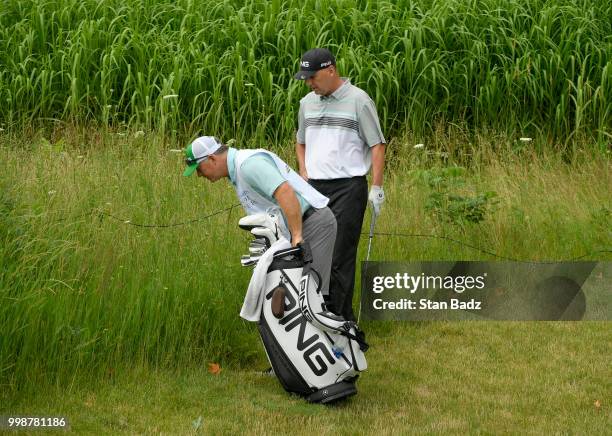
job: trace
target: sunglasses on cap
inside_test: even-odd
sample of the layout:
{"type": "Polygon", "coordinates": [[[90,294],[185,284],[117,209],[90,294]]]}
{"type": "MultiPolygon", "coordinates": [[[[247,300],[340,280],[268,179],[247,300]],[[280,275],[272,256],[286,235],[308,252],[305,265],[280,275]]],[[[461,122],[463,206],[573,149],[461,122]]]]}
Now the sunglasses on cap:
{"type": "Polygon", "coordinates": [[[210,157],[208,156],[206,156],[202,158],[191,158],[189,157],[185,159],[185,164],[188,166],[199,163],[205,161],[210,157]]]}

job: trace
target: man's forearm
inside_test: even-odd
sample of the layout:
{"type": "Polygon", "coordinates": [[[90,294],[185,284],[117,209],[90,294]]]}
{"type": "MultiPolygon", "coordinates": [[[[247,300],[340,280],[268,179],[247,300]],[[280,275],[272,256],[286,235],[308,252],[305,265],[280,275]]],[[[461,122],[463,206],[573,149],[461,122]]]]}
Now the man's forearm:
{"type": "Polygon", "coordinates": [[[381,143],[376,145],[371,148],[372,158],[372,185],[382,186],[383,182],[383,178],[385,161],[385,144],[381,143]]]}
{"type": "Polygon", "coordinates": [[[293,246],[302,241],[302,217],[300,205],[297,197],[292,187],[286,181],[278,187],[274,193],[274,196],[283,212],[287,221],[288,226],[291,233],[291,242],[293,246]]]}

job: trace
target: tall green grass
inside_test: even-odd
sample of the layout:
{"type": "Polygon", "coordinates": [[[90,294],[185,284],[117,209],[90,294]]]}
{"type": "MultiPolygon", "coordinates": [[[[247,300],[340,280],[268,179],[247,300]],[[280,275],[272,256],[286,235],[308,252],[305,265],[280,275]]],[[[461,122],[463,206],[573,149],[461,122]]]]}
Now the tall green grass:
{"type": "MultiPolygon", "coordinates": [[[[238,315],[251,271],[240,267],[239,259],[247,247],[248,235],[236,227],[243,210],[236,208],[204,220],[204,216],[237,203],[232,187],[225,181],[214,184],[182,176],[182,155],[168,150],[162,138],[147,135],[136,138],[91,131],[65,131],[55,137],[27,139],[0,134],[0,385],[11,391],[34,389],[41,383],[112,375],[116,368],[139,365],[170,368],[203,365],[211,360],[247,366],[260,350],[255,327],[240,320],[238,315]],[[162,228],[143,228],[133,224],[175,224],[199,219],[189,224],[162,228]]],[[[482,138],[473,146],[482,154],[468,162],[455,161],[429,147],[413,150],[411,137],[390,145],[390,153],[401,153],[402,159],[390,159],[391,170],[384,185],[388,197],[376,231],[391,233],[437,234],[452,237],[504,256],[527,260],[567,259],[612,246],[612,206],[609,199],[610,163],[607,156],[576,158],[576,164],[567,165],[555,154],[538,155],[528,150],[498,156],[493,150],[500,142],[482,138]],[[461,189],[465,195],[494,190],[501,202],[479,225],[450,226],[424,210],[429,193],[411,171],[455,164],[466,165],[465,185],[461,189]]],[[[444,240],[376,236],[371,260],[495,259],[485,254],[444,240]]],[[[292,162],[293,148],[289,141],[280,152],[292,162]]],[[[359,259],[365,258],[365,243],[360,246],[359,259]]],[[[611,258],[595,252],[589,259],[611,258]]]]}
{"type": "Polygon", "coordinates": [[[131,144],[111,146],[105,151],[92,151],[98,143],[80,151],[64,143],[43,142],[34,143],[16,154],[2,146],[2,200],[0,204],[0,289],[2,303],[0,311],[0,378],[13,389],[38,383],[49,377],[67,378],[76,373],[96,375],[114,371],[116,366],[141,364],[170,367],[192,364],[202,365],[212,358],[228,361],[248,360],[253,346],[242,334],[247,328],[237,317],[250,272],[241,268],[238,260],[245,246],[243,234],[235,229],[238,212],[232,211],[193,225],[162,229],[134,227],[127,223],[168,224],[196,218],[223,205],[233,205],[230,191],[200,185],[180,177],[181,158],[155,147],[144,150],[131,150],[131,144]],[[119,221],[104,217],[102,211],[124,218],[119,221]]]}
{"type": "Polygon", "coordinates": [[[298,101],[307,91],[303,84],[292,79],[302,52],[314,46],[327,46],[337,54],[339,70],[368,92],[377,104],[384,131],[389,135],[408,130],[420,136],[432,132],[439,123],[454,123],[474,129],[492,127],[507,134],[537,135],[562,144],[582,135],[605,147],[611,138],[612,92],[612,6],[607,0],[586,1],[528,0],[519,3],[499,0],[387,1],[308,0],[304,1],[181,1],[5,0],[0,9],[0,126],[9,129],[52,118],[117,126],[122,123],[171,135],[204,133],[277,142],[294,137],[298,101]]]}

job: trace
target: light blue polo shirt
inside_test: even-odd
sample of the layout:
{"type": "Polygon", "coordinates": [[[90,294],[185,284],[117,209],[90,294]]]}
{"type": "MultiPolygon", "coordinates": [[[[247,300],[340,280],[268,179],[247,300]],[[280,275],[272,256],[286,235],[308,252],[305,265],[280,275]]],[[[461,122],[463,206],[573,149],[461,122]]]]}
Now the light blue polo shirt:
{"type": "MultiPolygon", "coordinates": [[[[286,181],[281,174],[272,158],[263,153],[258,153],[244,160],[241,167],[241,173],[244,181],[261,195],[271,200],[273,203],[278,204],[273,194],[280,185],[286,181]]],[[[228,155],[227,159],[229,178],[232,184],[236,187],[236,167],[235,165],[236,149],[230,147],[228,150],[228,155]]],[[[298,199],[302,214],[311,206],[299,193],[294,191],[298,199]]]]}

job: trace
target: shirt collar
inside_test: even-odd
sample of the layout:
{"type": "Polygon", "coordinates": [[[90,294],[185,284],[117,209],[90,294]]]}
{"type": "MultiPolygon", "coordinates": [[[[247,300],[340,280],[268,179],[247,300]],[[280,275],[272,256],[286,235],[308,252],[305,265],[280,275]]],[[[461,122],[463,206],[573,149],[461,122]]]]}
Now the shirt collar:
{"type": "Polygon", "coordinates": [[[344,83],[337,89],[334,92],[327,96],[320,96],[322,101],[332,98],[336,100],[339,100],[345,96],[351,84],[350,79],[345,77],[341,77],[341,78],[344,83]]]}
{"type": "Polygon", "coordinates": [[[229,147],[227,156],[228,176],[231,182],[235,187],[236,183],[236,169],[235,162],[236,152],[237,150],[235,148],[229,147]]]}

